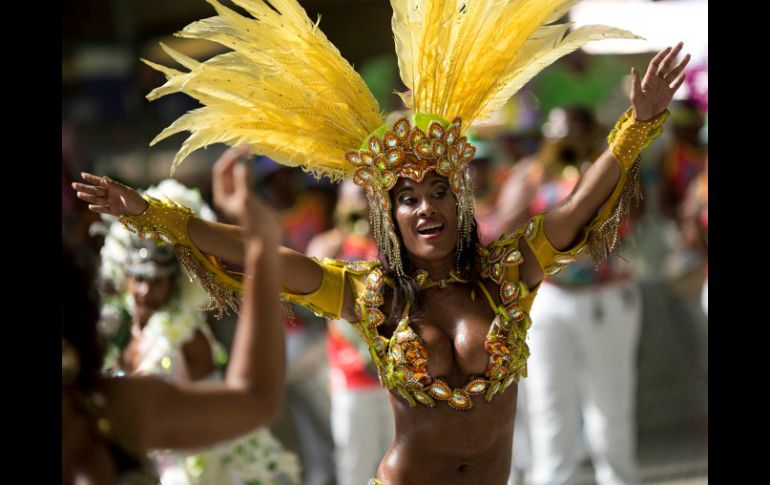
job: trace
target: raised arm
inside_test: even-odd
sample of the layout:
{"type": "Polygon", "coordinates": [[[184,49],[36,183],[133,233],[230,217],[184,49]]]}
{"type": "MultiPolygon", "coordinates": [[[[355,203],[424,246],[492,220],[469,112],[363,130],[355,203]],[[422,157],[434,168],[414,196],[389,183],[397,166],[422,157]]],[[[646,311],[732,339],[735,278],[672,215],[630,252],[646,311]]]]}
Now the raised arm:
{"type": "Polygon", "coordinates": [[[224,383],[176,385],[154,378],[132,378],[111,380],[104,386],[108,402],[121,403],[111,407],[108,417],[116,434],[141,449],[162,448],[195,448],[234,438],[258,427],[270,424],[280,408],[285,370],[283,323],[278,299],[279,279],[282,272],[281,259],[276,257],[280,232],[272,215],[249,190],[246,165],[236,165],[237,154],[219,160],[214,169],[214,202],[223,212],[239,220],[242,225],[245,279],[240,316],[232,349],[230,361],[224,383]]]}
{"type": "Polygon", "coordinates": [[[610,217],[610,212],[617,201],[631,173],[634,164],[650,132],[662,123],[668,105],[685,78],[684,69],[690,58],[689,54],[676,64],[677,56],[684,44],[680,43],[674,48],[667,48],[658,53],[651,61],[644,77],[641,81],[638,72],[632,68],[633,86],[631,95],[632,109],[628,117],[619,124],[616,136],[610,146],[583,175],[580,181],[571,194],[555,208],[544,216],[544,234],[556,250],[564,250],[575,244],[577,239],[597,216],[610,217]]]}
{"type": "MultiPolygon", "coordinates": [[[[72,187],[76,190],[79,198],[89,203],[89,209],[100,214],[106,214],[118,217],[133,217],[142,216],[150,207],[148,200],[144,198],[134,189],[107,177],[101,177],[84,172],[80,174],[86,183],[72,183],[72,187]]],[[[190,239],[203,253],[208,254],[234,264],[242,265],[244,261],[244,251],[242,242],[242,229],[237,226],[199,219],[191,216],[188,222],[187,229],[190,239]]]]}
{"type": "MultiPolygon", "coordinates": [[[[97,213],[118,217],[132,230],[163,242],[174,244],[185,266],[201,278],[201,282],[220,309],[230,306],[235,294],[243,289],[240,280],[224,270],[211,256],[233,264],[244,265],[243,229],[238,226],[203,220],[196,217],[184,207],[169,201],[161,201],[142,196],[134,189],[105,177],[82,173],[85,183],[72,183],[78,197],[89,203],[89,209],[97,213]]],[[[280,282],[282,289],[298,294],[308,294],[319,288],[322,281],[322,274],[318,265],[311,259],[302,254],[284,247],[278,247],[278,255],[285,270],[282,274],[280,282]]],[[[229,150],[222,155],[219,161],[234,160],[247,153],[245,148],[229,150]]]]}

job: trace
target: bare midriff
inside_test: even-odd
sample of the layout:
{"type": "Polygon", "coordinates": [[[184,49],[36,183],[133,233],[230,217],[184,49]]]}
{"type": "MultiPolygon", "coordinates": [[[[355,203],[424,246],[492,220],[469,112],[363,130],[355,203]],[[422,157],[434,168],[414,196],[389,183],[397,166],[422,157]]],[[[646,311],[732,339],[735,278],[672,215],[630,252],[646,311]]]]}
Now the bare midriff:
{"type": "Polygon", "coordinates": [[[391,394],[390,398],[394,411],[396,430],[396,438],[380,464],[377,478],[387,485],[397,485],[439,483],[448,485],[455,484],[506,484],[509,474],[517,392],[517,385],[513,384],[505,391],[490,402],[486,402],[481,395],[474,398],[474,408],[468,412],[459,412],[447,407],[410,407],[398,394],[391,394]]]}

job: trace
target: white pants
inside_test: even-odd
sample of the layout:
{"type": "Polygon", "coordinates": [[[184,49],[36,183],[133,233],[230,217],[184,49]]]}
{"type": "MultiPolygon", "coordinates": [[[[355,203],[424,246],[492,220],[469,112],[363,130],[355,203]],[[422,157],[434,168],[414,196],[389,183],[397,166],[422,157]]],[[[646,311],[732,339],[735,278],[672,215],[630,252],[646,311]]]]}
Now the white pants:
{"type": "Polygon", "coordinates": [[[585,439],[585,444],[594,465],[597,485],[637,484],[635,416],[636,358],[641,316],[641,294],[635,283],[623,282],[588,289],[568,290],[544,282],[534,302],[531,312],[532,325],[528,339],[531,356],[528,361],[528,377],[522,381],[526,391],[528,428],[531,445],[532,471],[531,476],[533,484],[572,484],[576,482],[581,458],[581,439],[585,439]]]}
{"type": "Polygon", "coordinates": [[[524,478],[526,473],[531,467],[531,462],[530,451],[531,447],[528,427],[526,389],[522,382],[518,385],[517,396],[516,411],[512,449],[511,469],[507,485],[522,485],[526,482],[524,478]]]}
{"type": "Polygon", "coordinates": [[[337,485],[362,485],[367,483],[369,479],[376,476],[380,462],[393,442],[395,433],[394,420],[388,393],[384,388],[378,387],[369,389],[336,391],[331,394],[331,421],[335,450],[337,485]]]}

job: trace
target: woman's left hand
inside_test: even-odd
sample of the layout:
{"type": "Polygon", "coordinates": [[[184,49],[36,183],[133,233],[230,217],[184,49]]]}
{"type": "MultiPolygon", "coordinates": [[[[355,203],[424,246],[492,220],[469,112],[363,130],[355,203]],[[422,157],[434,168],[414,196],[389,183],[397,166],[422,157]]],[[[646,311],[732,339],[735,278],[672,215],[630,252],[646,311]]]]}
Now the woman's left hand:
{"type": "Polygon", "coordinates": [[[668,47],[660,52],[651,60],[644,78],[640,80],[639,73],[632,67],[633,85],[631,95],[631,100],[635,119],[642,121],[649,120],[663,112],[668,106],[672,99],[674,94],[684,81],[685,77],[684,69],[690,60],[690,54],[686,55],[679,63],[675,64],[678,55],[684,43],[680,42],[675,48],[668,47]]]}

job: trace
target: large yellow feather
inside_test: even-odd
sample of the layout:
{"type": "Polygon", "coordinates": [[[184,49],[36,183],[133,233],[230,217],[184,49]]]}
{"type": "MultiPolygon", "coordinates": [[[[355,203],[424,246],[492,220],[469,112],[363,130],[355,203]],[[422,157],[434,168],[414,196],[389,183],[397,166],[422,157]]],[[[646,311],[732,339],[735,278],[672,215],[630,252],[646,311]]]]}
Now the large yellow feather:
{"type": "Polygon", "coordinates": [[[639,39],[640,37],[623,30],[600,25],[583,26],[564,36],[569,25],[563,24],[550,29],[544,28],[542,38],[532,38],[523,46],[510,75],[502,77],[500,83],[503,87],[498,89],[496,93],[488,99],[480,111],[480,118],[489,117],[530,80],[538,73],[561,57],[581,47],[590,41],[611,38],[639,39]]]}
{"type": "Polygon", "coordinates": [[[186,73],[144,61],[167,76],[167,82],[147,95],[150,100],[172,93],[183,92],[197,99],[206,106],[187,113],[160,133],[150,144],[182,131],[192,132],[175,157],[172,167],[172,174],[180,162],[194,150],[218,142],[234,145],[248,143],[253,153],[264,154],[287,166],[301,166],[319,175],[325,175],[334,180],[350,175],[354,167],[343,157],[346,151],[359,146],[369,133],[384,123],[378,104],[361,78],[294,0],[270,0],[273,9],[262,0],[233,0],[254,18],[245,17],[213,0],[207,0],[216,10],[217,16],[192,23],[176,35],[184,37],[211,40],[233,50],[200,63],[168,47],[162,47],[172,58],[188,69],[186,73]]]}
{"type": "Polygon", "coordinates": [[[536,74],[562,56],[593,40],[609,38],[640,38],[629,32],[605,26],[585,26],[565,36],[568,25],[550,25],[564,15],[579,0],[390,0],[394,10],[392,23],[402,81],[411,91],[401,95],[408,108],[416,112],[436,115],[448,120],[460,115],[466,128],[475,120],[487,117],[500,107],[536,74]]]}

